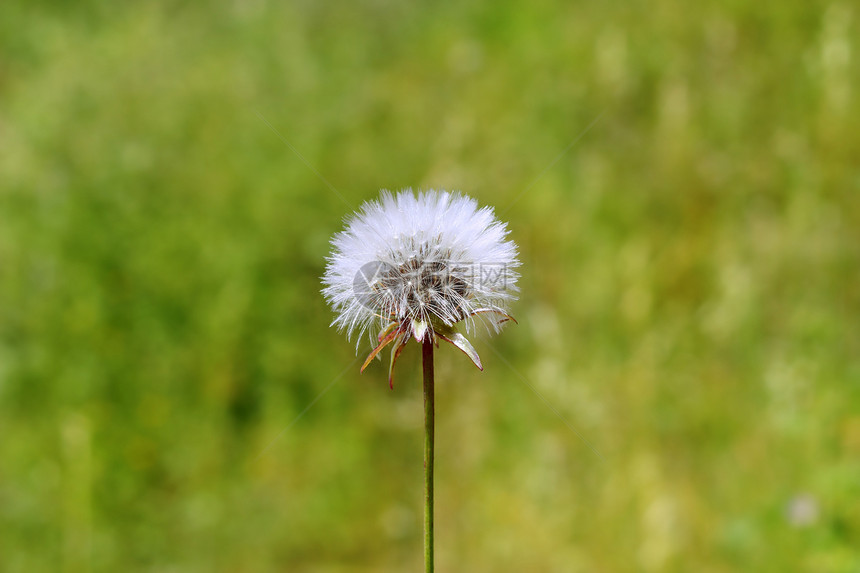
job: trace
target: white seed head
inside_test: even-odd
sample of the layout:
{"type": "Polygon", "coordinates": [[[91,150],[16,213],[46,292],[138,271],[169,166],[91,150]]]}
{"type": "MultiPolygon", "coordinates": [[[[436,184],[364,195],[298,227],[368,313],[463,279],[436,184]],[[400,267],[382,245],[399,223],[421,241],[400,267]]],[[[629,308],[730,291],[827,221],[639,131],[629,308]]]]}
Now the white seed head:
{"type": "Polygon", "coordinates": [[[464,320],[467,330],[471,330],[476,318],[497,330],[506,319],[507,304],[515,299],[518,261],[516,244],[506,239],[508,232],[505,224],[496,219],[491,208],[478,206],[476,200],[460,194],[432,190],[415,194],[408,189],[394,194],[383,190],[379,199],[369,201],[346,221],[346,228],[332,239],[333,250],[327,260],[323,293],[337,315],[332,324],[351,335],[385,329],[395,323],[399,331],[412,334],[418,340],[443,329],[447,332],[457,323],[464,320]]]}

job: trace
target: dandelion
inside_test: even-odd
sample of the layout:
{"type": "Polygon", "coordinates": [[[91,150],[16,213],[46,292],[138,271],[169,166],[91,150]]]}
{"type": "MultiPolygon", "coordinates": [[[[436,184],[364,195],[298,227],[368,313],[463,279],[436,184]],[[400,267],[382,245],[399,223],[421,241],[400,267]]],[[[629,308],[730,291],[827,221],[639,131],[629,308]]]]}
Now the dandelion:
{"type": "Polygon", "coordinates": [[[357,335],[358,344],[365,333],[370,336],[373,347],[361,368],[361,372],[390,344],[389,384],[392,389],[394,366],[404,347],[412,338],[422,345],[425,407],[425,559],[427,571],[433,571],[433,475],[434,395],[433,350],[443,341],[451,344],[466,354],[479,369],[483,370],[480,357],[464,334],[456,330],[461,324],[468,335],[482,326],[491,331],[499,331],[506,322],[513,320],[507,311],[508,304],[515,299],[518,261],[516,245],[507,239],[507,226],[496,218],[491,208],[478,206],[476,201],[464,195],[442,191],[428,191],[417,194],[407,190],[395,194],[383,190],[379,200],[366,202],[359,212],[347,220],[345,230],[334,237],[323,281],[323,294],[337,315],[332,324],[352,338],[357,335]]]}
{"type": "Polygon", "coordinates": [[[507,227],[495,218],[491,208],[479,208],[476,201],[466,196],[444,192],[430,191],[415,195],[409,190],[394,195],[383,190],[380,200],[367,202],[358,214],[349,219],[345,230],[334,237],[332,253],[323,280],[326,286],[322,291],[337,314],[333,324],[351,336],[368,332],[376,333],[375,346],[362,367],[362,371],[381,350],[392,344],[389,381],[393,385],[393,367],[403,347],[413,337],[419,344],[428,340],[437,346],[439,340],[451,343],[469,356],[478,368],[482,369],[480,358],[466,337],[453,329],[456,324],[463,322],[468,333],[475,330],[477,319],[495,331],[512,318],[506,313],[507,304],[515,298],[518,261],[515,243],[505,240],[507,227]]]}

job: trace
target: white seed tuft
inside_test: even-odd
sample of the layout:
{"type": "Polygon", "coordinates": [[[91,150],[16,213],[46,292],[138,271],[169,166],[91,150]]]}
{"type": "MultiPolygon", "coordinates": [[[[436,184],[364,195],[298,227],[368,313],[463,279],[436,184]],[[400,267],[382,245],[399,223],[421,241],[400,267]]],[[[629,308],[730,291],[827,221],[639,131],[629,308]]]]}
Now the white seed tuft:
{"type": "Polygon", "coordinates": [[[505,224],[496,219],[490,207],[479,207],[475,200],[460,194],[433,190],[415,194],[408,189],[394,194],[383,190],[379,199],[366,202],[358,213],[346,220],[346,228],[332,239],[333,250],[327,261],[323,293],[337,315],[332,324],[351,336],[367,332],[372,335],[396,322],[400,331],[434,338],[434,331],[450,328],[462,321],[470,331],[477,317],[497,331],[505,320],[493,320],[506,316],[507,304],[515,299],[518,261],[516,244],[506,239],[508,232],[505,224]]]}

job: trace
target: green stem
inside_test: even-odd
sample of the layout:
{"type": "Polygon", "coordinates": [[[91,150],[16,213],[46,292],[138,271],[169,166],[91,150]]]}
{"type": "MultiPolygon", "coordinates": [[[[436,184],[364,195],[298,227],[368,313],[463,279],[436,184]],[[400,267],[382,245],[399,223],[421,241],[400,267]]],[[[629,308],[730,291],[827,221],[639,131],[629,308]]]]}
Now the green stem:
{"type": "Polygon", "coordinates": [[[434,485],[433,481],[434,469],[434,437],[435,405],[433,351],[433,344],[429,337],[422,344],[424,395],[425,431],[424,452],[425,485],[424,494],[424,537],[425,573],[433,573],[434,569],[434,485]]]}

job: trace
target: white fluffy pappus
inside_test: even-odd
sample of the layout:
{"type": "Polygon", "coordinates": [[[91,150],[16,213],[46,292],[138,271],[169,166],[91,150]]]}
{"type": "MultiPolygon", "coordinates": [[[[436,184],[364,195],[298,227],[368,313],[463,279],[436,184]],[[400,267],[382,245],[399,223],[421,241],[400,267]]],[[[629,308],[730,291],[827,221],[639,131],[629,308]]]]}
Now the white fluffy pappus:
{"type": "Polygon", "coordinates": [[[437,345],[440,339],[450,342],[466,353],[482,369],[480,358],[463,335],[454,331],[456,323],[464,322],[467,332],[472,330],[476,318],[495,330],[512,318],[507,313],[507,304],[515,299],[518,261],[516,244],[506,239],[508,230],[489,207],[480,207],[475,200],[462,194],[431,190],[416,194],[408,189],[394,194],[383,190],[379,199],[366,202],[357,213],[347,219],[345,230],[335,235],[323,280],[323,294],[337,315],[332,324],[350,336],[370,332],[377,343],[361,370],[389,343],[394,343],[389,374],[403,346],[413,337],[420,343],[427,341],[437,345]]]}

